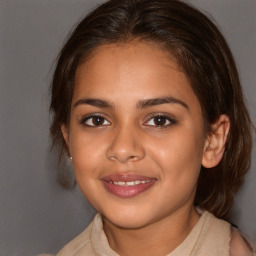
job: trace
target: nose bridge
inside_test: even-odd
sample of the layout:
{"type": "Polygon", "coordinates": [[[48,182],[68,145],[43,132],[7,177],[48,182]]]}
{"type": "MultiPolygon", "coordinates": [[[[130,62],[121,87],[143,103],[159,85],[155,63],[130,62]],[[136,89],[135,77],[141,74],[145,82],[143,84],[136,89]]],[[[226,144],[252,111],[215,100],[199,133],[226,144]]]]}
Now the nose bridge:
{"type": "Polygon", "coordinates": [[[122,124],[124,125],[120,125],[114,129],[113,134],[107,153],[108,158],[112,160],[118,161],[123,163],[129,161],[135,161],[140,159],[144,157],[144,150],[142,142],[143,141],[139,139],[140,135],[139,128],[126,124],[122,124]]]}

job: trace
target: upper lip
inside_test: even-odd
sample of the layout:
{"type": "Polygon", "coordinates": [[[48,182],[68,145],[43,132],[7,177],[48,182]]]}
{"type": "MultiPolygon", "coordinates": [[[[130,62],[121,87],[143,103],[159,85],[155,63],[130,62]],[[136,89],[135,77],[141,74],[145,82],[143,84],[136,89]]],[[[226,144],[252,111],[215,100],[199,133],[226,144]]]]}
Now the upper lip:
{"type": "Polygon", "coordinates": [[[145,176],[136,174],[122,174],[116,173],[118,174],[113,174],[107,175],[101,178],[101,180],[108,181],[116,182],[119,181],[127,182],[132,181],[143,181],[152,180],[156,180],[156,178],[152,177],[145,176]]]}

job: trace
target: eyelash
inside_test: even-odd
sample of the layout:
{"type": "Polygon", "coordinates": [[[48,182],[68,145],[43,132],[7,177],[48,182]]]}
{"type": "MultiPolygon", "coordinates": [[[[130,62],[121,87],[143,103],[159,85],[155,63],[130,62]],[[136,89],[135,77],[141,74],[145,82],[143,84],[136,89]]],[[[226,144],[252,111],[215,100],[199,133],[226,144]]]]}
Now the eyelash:
{"type": "MultiPolygon", "coordinates": [[[[80,122],[80,124],[81,124],[88,127],[96,127],[107,126],[111,124],[106,118],[99,114],[93,114],[89,115],[83,118],[80,122]],[[98,125],[93,124],[93,122],[93,118],[97,119],[98,117],[98,120],[101,119],[99,120],[104,122],[103,123],[102,125],[101,123],[98,125]],[[86,122],[90,121],[88,120],[91,120],[91,124],[86,123],[86,122]],[[103,124],[106,122],[108,122],[108,124],[103,124]]],[[[94,120],[94,121],[98,121],[96,120],[94,120]]]]}
{"type": "Polygon", "coordinates": [[[148,121],[144,123],[144,125],[149,126],[151,126],[159,128],[166,128],[177,123],[177,121],[173,118],[170,117],[165,114],[154,114],[156,115],[152,115],[148,121]],[[151,125],[153,124],[149,124],[150,121],[157,121],[157,119],[161,121],[161,120],[159,119],[163,119],[162,121],[164,121],[164,124],[156,125],[158,124],[151,125]],[[168,122],[167,124],[165,123],[168,122]]]}
{"type": "MultiPolygon", "coordinates": [[[[146,126],[150,126],[160,128],[164,128],[168,127],[177,123],[178,122],[174,119],[164,114],[155,114],[157,115],[153,115],[143,124],[146,126]],[[154,121],[160,121],[160,124],[150,124],[150,121],[156,122],[154,121]],[[161,125],[161,121],[164,121],[163,125],[162,123],[161,125]],[[167,124],[165,123],[168,122],[167,124]]],[[[93,114],[83,118],[80,122],[80,124],[81,124],[88,127],[97,127],[108,126],[112,124],[106,119],[106,118],[99,114],[93,114]],[[92,122],[94,121],[99,121],[99,123],[98,125],[92,122]],[[89,123],[85,123],[89,121],[91,122],[89,123]],[[103,124],[106,122],[107,122],[107,124],[103,124]]]]}

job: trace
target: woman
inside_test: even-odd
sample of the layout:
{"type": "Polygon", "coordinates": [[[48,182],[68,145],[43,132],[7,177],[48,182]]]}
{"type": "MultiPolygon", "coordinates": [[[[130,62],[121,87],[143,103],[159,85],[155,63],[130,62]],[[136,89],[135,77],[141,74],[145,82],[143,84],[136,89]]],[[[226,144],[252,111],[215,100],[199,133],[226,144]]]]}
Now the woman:
{"type": "Polygon", "coordinates": [[[171,255],[252,255],[253,251],[237,230],[224,220],[232,204],[234,195],[241,185],[244,177],[250,166],[252,124],[245,106],[236,66],[227,43],[215,25],[204,15],[189,5],[177,0],[111,0],[100,6],[81,21],[64,46],[59,56],[53,79],[51,109],[53,116],[51,131],[54,145],[59,147],[61,155],[66,153],[72,162],[77,182],[82,192],[98,213],[93,221],[87,229],[62,249],[57,255],[171,255]]]}

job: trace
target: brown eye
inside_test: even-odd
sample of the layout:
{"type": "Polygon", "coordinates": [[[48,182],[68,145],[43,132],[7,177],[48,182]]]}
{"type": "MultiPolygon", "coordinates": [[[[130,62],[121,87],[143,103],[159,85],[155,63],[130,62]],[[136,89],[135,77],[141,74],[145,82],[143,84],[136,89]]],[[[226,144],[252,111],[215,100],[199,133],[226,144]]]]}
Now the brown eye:
{"type": "Polygon", "coordinates": [[[96,115],[88,117],[86,119],[81,122],[83,124],[87,126],[95,127],[102,126],[106,126],[110,124],[110,122],[108,121],[103,117],[99,115],[96,115]]]}
{"type": "Polygon", "coordinates": [[[167,116],[163,115],[156,115],[158,116],[153,116],[151,119],[146,122],[147,127],[148,126],[163,127],[168,126],[172,124],[175,124],[176,122],[176,121],[172,119],[167,116]]]}
{"type": "Polygon", "coordinates": [[[163,126],[167,124],[168,122],[167,118],[162,116],[158,116],[160,117],[155,117],[154,116],[153,121],[156,126],[163,126]]]}
{"type": "Polygon", "coordinates": [[[92,123],[94,126],[98,126],[103,124],[104,122],[104,118],[100,117],[99,117],[95,116],[97,117],[92,117],[92,123]]]}

